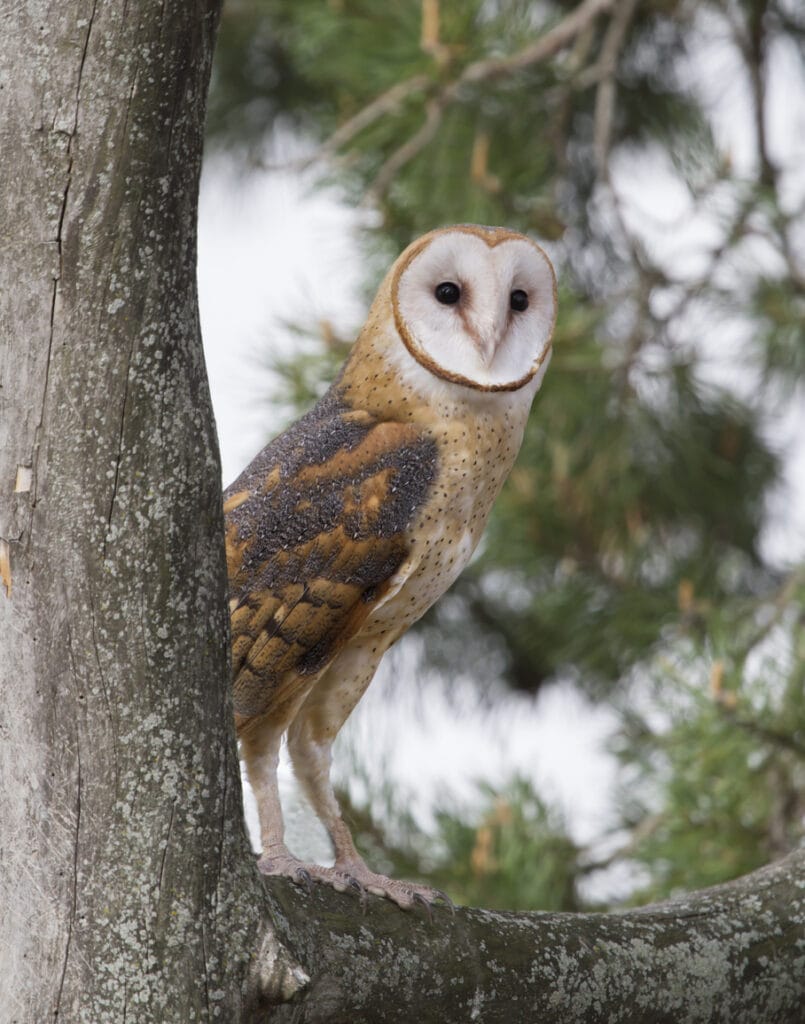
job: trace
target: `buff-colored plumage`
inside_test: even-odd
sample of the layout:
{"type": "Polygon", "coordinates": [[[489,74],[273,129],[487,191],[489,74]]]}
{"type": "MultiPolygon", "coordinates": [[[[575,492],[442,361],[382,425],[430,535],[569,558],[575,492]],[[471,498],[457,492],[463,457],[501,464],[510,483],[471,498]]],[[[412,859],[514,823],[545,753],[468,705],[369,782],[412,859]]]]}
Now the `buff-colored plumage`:
{"type": "Polygon", "coordinates": [[[436,891],[376,874],[363,863],[341,818],[329,780],[330,744],[371,680],[384,653],[454,581],[477,545],[492,505],[516,457],[532,400],[547,366],[556,305],[554,274],[544,253],[530,241],[508,230],[465,226],[435,231],[414,243],[397,260],[381,286],[365,325],[338,379],[312,410],[262,451],[225,493],[226,539],[231,601],[234,704],[243,757],[258,804],[263,845],[261,870],[384,894],[402,906],[438,898],[436,891]],[[332,869],[301,863],[286,849],[275,774],[280,742],[286,731],[294,769],[333,840],[337,861],[332,869]],[[448,282],[457,291],[438,292],[448,282]]]}

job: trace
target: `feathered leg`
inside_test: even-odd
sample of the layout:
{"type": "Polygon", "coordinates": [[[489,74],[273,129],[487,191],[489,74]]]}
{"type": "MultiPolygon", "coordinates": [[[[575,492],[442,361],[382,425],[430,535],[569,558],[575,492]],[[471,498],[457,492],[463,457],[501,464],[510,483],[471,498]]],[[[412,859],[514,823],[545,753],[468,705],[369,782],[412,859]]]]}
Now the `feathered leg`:
{"type": "Polygon", "coordinates": [[[396,880],[372,871],[358,852],[349,829],[344,821],[330,780],[331,752],[333,740],[371,681],[383,652],[379,651],[375,659],[367,658],[367,650],[356,646],[343,652],[333,663],[308,696],[288,730],[288,746],[294,770],[314,809],[326,828],[334,846],[336,859],[333,868],[320,867],[310,871],[311,876],[342,891],[350,887],[388,898],[404,909],[419,903],[429,910],[434,902],[440,900],[452,906],[446,894],[430,887],[396,880]]]}

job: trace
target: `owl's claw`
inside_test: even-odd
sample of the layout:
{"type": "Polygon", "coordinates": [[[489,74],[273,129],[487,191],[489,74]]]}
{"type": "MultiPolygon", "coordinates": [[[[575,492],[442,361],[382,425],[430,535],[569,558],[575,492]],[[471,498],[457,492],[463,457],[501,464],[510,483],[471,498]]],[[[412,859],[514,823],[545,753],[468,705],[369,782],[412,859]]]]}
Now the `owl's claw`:
{"type": "Polygon", "coordinates": [[[314,889],[313,878],[308,870],[304,866],[300,866],[295,872],[291,879],[298,884],[302,884],[310,895],[314,889]]]}
{"type": "Polygon", "coordinates": [[[433,922],[432,904],[418,891],[414,891],[412,895],[413,901],[419,904],[424,908],[430,924],[434,923],[433,922]]]}
{"type": "Polygon", "coordinates": [[[342,892],[353,891],[365,904],[366,890],[360,880],[347,871],[341,870],[335,867],[331,868],[315,867],[314,876],[317,881],[332,885],[337,891],[342,892]]]}
{"type": "Polygon", "coordinates": [[[434,896],[434,900],[440,901],[448,908],[453,916],[456,912],[456,906],[447,894],[443,891],[439,889],[432,889],[434,896]]]}
{"type": "Polygon", "coordinates": [[[350,888],[358,895],[361,900],[365,905],[367,893],[366,889],[360,881],[351,875],[347,875],[347,882],[350,888]]]}

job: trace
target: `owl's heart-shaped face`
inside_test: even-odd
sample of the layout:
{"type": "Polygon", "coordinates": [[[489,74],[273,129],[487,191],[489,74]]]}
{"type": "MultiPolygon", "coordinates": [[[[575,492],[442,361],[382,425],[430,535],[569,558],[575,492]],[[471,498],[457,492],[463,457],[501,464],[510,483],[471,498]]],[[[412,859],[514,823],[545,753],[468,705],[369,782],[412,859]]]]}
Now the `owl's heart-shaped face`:
{"type": "Polygon", "coordinates": [[[419,240],[400,258],[390,286],[396,326],[408,350],[421,365],[442,378],[482,391],[510,391],[519,389],[534,377],[548,356],[557,307],[555,276],[550,262],[541,248],[524,236],[505,230],[468,226],[441,230],[419,240]]]}

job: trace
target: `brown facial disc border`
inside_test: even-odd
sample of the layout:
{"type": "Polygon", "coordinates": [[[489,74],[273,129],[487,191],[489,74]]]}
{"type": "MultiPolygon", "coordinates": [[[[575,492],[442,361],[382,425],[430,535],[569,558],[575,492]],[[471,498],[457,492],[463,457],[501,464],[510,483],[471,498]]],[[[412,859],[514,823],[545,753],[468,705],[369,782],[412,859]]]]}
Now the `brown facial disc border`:
{"type": "Polygon", "coordinates": [[[422,365],[435,375],[443,379],[483,392],[515,391],[520,389],[534,377],[552,348],[552,337],[556,322],[558,299],[556,275],[551,262],[542,248],[526,236],[503,228],[488,228],[472,225],[456,225],[435,230],[423,236],[403,254],[391,280],[391,300],[395,325],[409,353],[422,365]],[[554,314],[546,347],[526,374],[515,381],[495,384],[481,384],[460,374],[444,369],[422,350],[411,333],[399,310],[398,295],[398,286],[400,278],[416,256],[436,237],[449,231],[457,231],[476,236],[493,248],[505,241],[516,239],[525,241],[538,251],[547,263],[551,275],[554,304],[554,314]]]}

